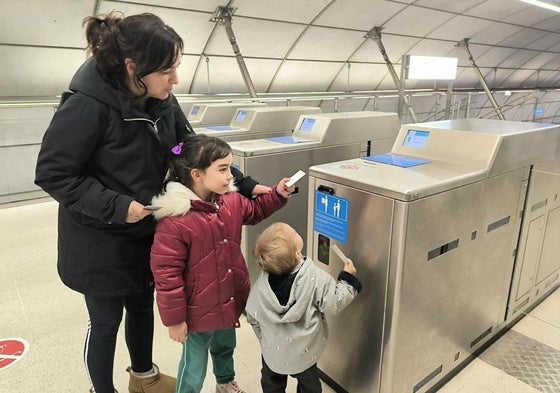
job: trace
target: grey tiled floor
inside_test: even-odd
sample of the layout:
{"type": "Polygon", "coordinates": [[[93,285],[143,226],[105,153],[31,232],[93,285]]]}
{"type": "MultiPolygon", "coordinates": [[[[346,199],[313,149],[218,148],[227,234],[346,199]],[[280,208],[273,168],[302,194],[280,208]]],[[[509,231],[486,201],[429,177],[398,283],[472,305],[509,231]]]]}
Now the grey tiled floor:
{"type": "MultiPolygon", "coordinates": [[[[0,393],[86,392],[89,387],[82,359],[82,348],[87,322],[82,296],[65,287],[59,280],[56,270],[56,202],[49,201],[0,209],[0,340],[8,338],[23,338],[29,342],[30,348],[26,355],[11,367],[0,369],[0,393]]],[[[440,393],[509,393],[554,392],[559,390],[540,390],[539,384],[526,380],[500,363],[502,353],[491,354],[498,345],[498,340],[487,352],[472,362],[437,392],[440,393]],[[498,361],[490,361],[490,356],[498,361]]],[[[556,291],[511,329],[514,343],[532,344],[535,350],[545,349],[549,354],[560,355],[560,291],[556,291]]],[[[238,383],[249,393],[260,392],[260,354],[257,341],[247,322],[243,321],[238,333],[238,345],[235,356],[238,383]]],[[[175,375],[181,347],[167,338],[167,331],[156,318],[156,328],[154,348],[156,362],[162,371],[175,375]]],[[[115,387],[122,393],[127,391],[128,375],[125,371],[128,364],[124,338],[120,332],[115,362],[115,387]]],[[[214,391],[214,379],[209,374],[202,392],[209,393],[214,391]]],[[[295,384],[290,382],[288,392],[295,393],[295,384]]],[[[331,389],[325,386],[324,393],[332,393],[331,389]]]]}

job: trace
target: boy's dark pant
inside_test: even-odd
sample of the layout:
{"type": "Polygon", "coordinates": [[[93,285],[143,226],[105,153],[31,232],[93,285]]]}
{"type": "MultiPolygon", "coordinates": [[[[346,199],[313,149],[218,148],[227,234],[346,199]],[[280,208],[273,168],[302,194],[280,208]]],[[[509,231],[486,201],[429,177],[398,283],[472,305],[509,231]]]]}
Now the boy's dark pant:
{"type": "MultiPolygon", "coordinates": [[[[287,379],[288,375],[280,374],[276,373],[269,368],[262,358],[261,383],[263,393],[285,393],[287,384],[287,379]]],[[[318,393],[323,392],[319,378],[317,365],[315,364],[301,373],[289,375],[292,377],[296,378],[298,382],[297,387],[297,393],[318,393]]]]}

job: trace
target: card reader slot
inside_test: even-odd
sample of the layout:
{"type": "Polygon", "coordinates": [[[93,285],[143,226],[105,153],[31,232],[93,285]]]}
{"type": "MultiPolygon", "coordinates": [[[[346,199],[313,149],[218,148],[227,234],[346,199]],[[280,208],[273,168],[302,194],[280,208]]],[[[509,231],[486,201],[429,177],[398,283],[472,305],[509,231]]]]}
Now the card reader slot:
{"type": "Polygon", "coordinates": [[[322,185],[318,186],[318,191],[329,194],[330,195],[334,195],[335,193],[334,189],[330,187],[322,185]]]}

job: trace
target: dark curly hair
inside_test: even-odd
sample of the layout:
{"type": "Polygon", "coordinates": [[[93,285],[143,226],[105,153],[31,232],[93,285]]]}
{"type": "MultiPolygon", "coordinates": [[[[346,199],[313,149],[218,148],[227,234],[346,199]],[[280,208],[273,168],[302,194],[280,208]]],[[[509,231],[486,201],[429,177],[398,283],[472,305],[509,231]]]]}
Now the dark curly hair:
{"type": "Polygon", "coordinates": [[[146,75],[171,68],[182,54],[183,48],[183,40],[172,28],[168,26],[157,16],[150,13],[146,13],[125,17],[121,12],[113,11],[108,14],[100,14],[86,17],[83,21],[88,46],[87,48],[92,54],[97,67],[104,78],[115,88],[123,85],[126,75],[125,59],[130,58],[136,63],[136,82],[144,91],[143,97],[147,92],[146,85],[140,80],[146,75]]]}

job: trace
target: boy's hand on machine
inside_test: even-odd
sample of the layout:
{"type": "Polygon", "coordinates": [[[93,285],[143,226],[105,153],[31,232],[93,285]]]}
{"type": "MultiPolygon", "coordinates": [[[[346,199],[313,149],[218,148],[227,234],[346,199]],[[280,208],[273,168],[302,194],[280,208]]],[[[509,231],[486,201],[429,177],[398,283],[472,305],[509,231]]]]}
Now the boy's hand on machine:
{"type": "Polygon", "coordinates": [[[290,181],[290,178],[283,178],[278,184],[276,188],[277,192],[285,198],[288,199],[295,190],[295,185],[289,186],[286,185],[287,182],[290,181]]]}
{"type": "Polygon", "coordinates": [[[349,258],[346,258],[345,262],[344,260],[344,266],[343,270],[355,276],[357,274],[357,270],[354,265],[352,261],[349,258]]]}
{"type": "Polygon", "coordinates": [[[182,323],[175,325],[169,326],[168,329],[169,333],[169,337],[174,341],[178,342],[183,343],[188,339],[187,335],[188,329],[186,322],[182,322],[182,323]]]}

